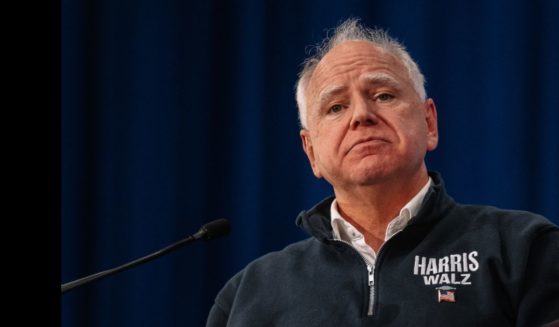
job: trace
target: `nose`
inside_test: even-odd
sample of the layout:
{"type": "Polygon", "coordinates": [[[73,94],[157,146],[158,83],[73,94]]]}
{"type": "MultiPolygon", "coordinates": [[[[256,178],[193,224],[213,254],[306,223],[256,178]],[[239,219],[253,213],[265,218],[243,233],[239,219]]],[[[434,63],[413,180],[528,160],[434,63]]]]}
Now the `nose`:
{"type": "Polygon", "coordinates": [[[350,124],[350,129],[355,129],[361,126],[369,126],[376,125],[379,120],[374,110],[373,105],[367,99],[360,96],[355,98],[353,102],[352,109],[352,114],[350,124]]]}

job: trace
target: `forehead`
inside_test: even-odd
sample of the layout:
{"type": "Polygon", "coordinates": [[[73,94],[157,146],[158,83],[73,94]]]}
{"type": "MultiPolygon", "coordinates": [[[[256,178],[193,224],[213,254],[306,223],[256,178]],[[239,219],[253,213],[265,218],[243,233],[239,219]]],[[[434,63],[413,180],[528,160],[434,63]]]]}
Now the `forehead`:
{"type": "Polygon", "coordinates": [[[317,65],[309,80],[308,91],[312,94],[316,94],[325,88],[329,88],[340,86],[350,80],[357,80],[373,73],[381,73],[403,83],[407,82],[408,78],[406,69],[402,62],[389,52],[367,41],[347,41],[331,49],[322,59],[317,65]]]}

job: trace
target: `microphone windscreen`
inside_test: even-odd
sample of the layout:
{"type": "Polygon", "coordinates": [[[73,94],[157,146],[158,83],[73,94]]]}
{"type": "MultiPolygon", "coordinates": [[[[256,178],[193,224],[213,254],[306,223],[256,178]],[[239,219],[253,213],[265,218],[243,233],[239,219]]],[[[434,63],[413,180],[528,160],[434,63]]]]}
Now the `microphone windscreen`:
{"type": "Polygon", "coordinates": [[[201,229],[204,233],[204,239],[211,239],[227,235],[230,231],[231,227],[227,219],[218,219],[205,224],[201,229]]]}

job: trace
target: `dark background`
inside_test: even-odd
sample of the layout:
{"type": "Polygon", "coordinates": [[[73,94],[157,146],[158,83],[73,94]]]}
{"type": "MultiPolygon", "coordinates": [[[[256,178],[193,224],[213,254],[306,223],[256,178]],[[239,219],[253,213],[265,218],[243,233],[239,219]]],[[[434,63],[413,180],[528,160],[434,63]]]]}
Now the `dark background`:
{"type": "Polygon", "coordinates": [[[301,147],[293,89],[299,67],[311,47],[326,35],[325,31],[348,17],[360,17],[365,25],[383,27],[405,44],[427,78],[427,93],[438,105],[440,140],[438,149],[427,156],[428,168],[442,172],[450,194],[459,202],[485,204],[537,212],[559,223],[559,2],[526,0],[404,1],[167,1],[65,0],[61,2],[61,96],[61,132],[61,283],[122,264],[156,250],[195,232],[203,223],[218,218],[229,218],[233,229],[228,238],[194,244],[153,262],[69,292],[61,298],[62,326],[203,326],[216,293],[232,275],[258,256],[306,237],[293,223],[297,214],[332,193],[327,184],[314,178],[301,147]]]}

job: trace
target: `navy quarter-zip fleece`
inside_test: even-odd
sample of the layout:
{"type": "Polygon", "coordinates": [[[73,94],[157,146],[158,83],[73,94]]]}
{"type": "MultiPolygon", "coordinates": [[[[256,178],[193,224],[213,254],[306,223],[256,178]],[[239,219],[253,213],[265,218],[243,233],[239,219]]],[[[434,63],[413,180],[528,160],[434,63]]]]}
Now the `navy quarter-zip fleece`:
{"type": "Polygon", "coordinates": [[[446,193],[442,179],[438,173],[430,172],[433,183],[416,217],[412,218],[406,227],[383,245],[378,255],[374,271],[374,299],[372,315],[368,315],[367,310],[370,301],[367,268],[360,254],[347,243],[333,240],[329,209],[333,198],[326,199],[311,209],[300,213],[295,222],[312,237],[293,244],[280,251],[270,253],[254,261],[233,277],[218,294],[207,321],[207,327],[222,326],[435,326],[538,326],[559,319],[559,229],[544,217],[524,211],[501,210],[493,207],[458,204],[446,193]]]}

